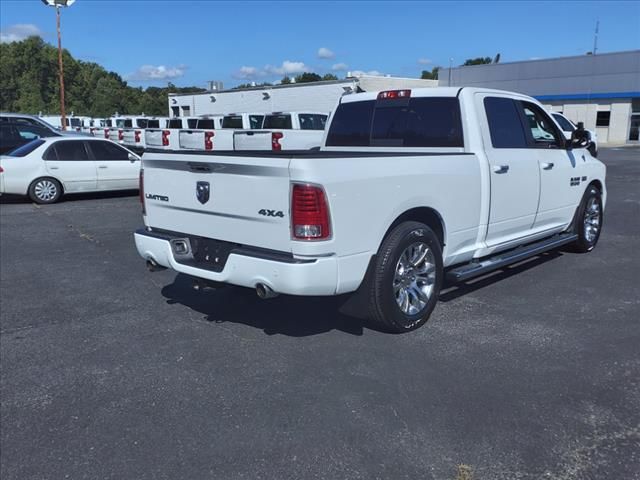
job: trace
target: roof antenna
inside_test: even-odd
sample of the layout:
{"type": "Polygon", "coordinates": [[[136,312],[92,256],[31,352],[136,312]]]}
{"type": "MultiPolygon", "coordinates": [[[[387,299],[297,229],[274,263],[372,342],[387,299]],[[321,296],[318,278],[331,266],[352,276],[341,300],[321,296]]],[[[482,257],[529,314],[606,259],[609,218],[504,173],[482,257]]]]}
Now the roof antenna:
{"type": "Polygon", "coordinates": [[[596,25],[594,37],[594,40],[593,55],[596,55],[597,49],[597,44],[599,28],[599,20],[597,20],[596,25]]]}

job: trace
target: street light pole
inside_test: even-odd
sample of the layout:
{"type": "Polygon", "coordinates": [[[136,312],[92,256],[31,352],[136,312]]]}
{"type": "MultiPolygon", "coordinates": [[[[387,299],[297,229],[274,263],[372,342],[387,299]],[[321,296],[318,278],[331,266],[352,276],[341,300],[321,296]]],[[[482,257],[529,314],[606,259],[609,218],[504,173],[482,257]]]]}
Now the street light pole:
{"type": "Polygon", "coordinates": [[[53,7],[56,9],[56,20],[57,28],[58,50],[59,75],[60,91],[60,102],[61,124],[61,129],[66,131],[66,125],[65,98],[64,77],[62,53],[60,19],[61,15],[60,11],[61,7],[68,7],[76,1],[74,0],[41,0],[45,5],[53,7]]]}
{"type": "Polygon", "coordinates": [[[60,6],[56,5],[57,28],[58,44],[58,54],[59,72],[60,94],[60,99],[61,125],[62,130],[66,130],[65,96],[64,77],[63,65],[62,52],[61,39],[60,16],[60,6]]]}

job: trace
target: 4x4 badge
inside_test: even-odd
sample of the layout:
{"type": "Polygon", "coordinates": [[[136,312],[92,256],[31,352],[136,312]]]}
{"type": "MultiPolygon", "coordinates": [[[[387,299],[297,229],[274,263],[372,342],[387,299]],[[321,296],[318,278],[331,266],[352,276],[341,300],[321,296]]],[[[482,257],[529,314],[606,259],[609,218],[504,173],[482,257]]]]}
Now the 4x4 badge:
{"type": "Polygon", "coordinates": [[[210,186],[209,182],[202,181],[198,181],[196,185],[196,196],[199,202],[203,204],[207,203],[210,197],[210,186]]]}

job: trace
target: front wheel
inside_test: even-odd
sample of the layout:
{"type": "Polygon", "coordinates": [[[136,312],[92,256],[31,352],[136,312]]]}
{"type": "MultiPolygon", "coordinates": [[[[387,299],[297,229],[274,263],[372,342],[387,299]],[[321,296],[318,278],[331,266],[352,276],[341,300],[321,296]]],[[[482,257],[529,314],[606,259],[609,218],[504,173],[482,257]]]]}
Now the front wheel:
{"type": "Polygon", "coordinates": [[[600,191],[594,186],[590,185],[587,189],[584,195],[577,214],[575,225],[575,232],[579,236],[573,245],[573,249],[577,252],[584,253],[591,251],[596,246],[601,232],[603,219],[602,198],[600,191]]]}
{"type": "Polygon", "coordinates": [[[33,202],[40,204],[49,204],[57,202],[60,198],[62,194],[62,186],[57,180],[50,178],[40,178],[33,181],[28,190],[28,195],[33,202]]]}
{"type": "Polygon", "coordinates": [[[395,333],[403,333],[419,328],[427,321],[436,305],[443,280],[443,266],[441,245],[436,235],[427,225],[413,221],[402,223],[395,227],[383,242],[376,258],[369,285],[369,317],[384,330],[395,333]]]}

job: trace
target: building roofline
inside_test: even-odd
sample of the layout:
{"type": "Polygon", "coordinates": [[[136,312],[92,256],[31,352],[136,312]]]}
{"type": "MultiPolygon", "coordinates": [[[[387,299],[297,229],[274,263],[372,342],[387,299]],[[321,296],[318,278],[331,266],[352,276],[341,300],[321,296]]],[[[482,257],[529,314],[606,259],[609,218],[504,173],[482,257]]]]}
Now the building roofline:
{"type": "MultiPolygon", "coordinates": [[[[565,56],[546,58],[539,58],[527,60],[519,60],[507,62],[492,63],[488,64],[468,65],[467,66],[461,65],[456,67],[452,67],[451,70],[466,69],[477,67],[484,67],[506,65],[519,64],[526,63],[545,62],[557,60],[564,60],[576,58],[594,57],[598,57],[622,54],[640,53],[640,49],[635,49],[633,50],[629,50],[613,52],[599,53],[596,55],[589,55],[585,54],[579,55],[565,56]]],[[[449,67],[442,67],[442,70],[449,70],[449,67]]]]}

